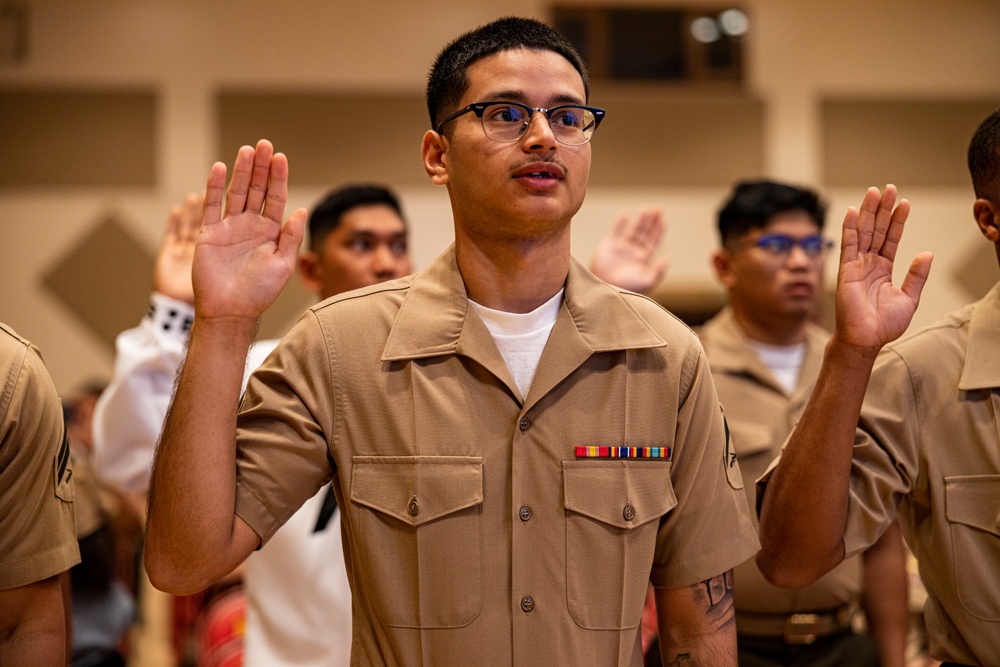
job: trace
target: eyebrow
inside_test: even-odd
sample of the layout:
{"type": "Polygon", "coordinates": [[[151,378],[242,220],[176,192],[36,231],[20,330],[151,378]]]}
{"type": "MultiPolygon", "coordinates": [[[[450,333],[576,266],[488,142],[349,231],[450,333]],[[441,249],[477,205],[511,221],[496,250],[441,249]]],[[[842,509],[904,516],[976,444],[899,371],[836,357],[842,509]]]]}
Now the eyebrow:
{"type": "MultiPolygon", "coordinates": [[[[527,102],[527,96],[522,91],[516,90],[503,90],[490,93],[485,96],[482,101],[507,101],[520,102],[530,106],[527,102]]],[[[549,106],[556,106],[564,104],[569,104],[582,105],[586,102],[573,95],[569,94],[559,94],[552,98],[552,102],[549,106]]]]}

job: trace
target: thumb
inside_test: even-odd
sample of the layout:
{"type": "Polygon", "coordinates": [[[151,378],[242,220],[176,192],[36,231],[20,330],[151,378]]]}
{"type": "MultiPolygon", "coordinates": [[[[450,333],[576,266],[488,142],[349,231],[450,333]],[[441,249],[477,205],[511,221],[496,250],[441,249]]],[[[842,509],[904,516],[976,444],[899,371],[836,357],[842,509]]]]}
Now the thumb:
{"type": "Polygon", "coordinates": [[[916,304],[919,303],[920,296],[929,274],[933,258],[932,252],[922,252],[912,261],[910,266],[901,286],[901,290],[916,304]]]}
{"type": "Polygon", "coordinates": [[[282,227],[278,241],[278,253],[293,262],[297,254],[304,235],[305,224],[308,216],[307,210],[303,208],[298,208],[291,214],[282,227]]]}

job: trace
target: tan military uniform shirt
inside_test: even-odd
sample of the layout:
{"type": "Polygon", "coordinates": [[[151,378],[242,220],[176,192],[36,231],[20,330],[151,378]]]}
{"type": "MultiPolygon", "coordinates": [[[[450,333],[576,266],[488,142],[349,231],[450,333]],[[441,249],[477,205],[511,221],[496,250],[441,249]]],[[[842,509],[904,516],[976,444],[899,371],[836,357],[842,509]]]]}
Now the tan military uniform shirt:
{"type": "Polygon", "coordinates": [[[925,616],[931,656],[941,660],[995,667],[1000,664],[1000,337],[1000,283],[980,301],[953,312],[935,324],[884,349],[875,363],[854,446],[847,527],[843,538],[847,555],[855,554],[872,545],[896,517],[906,540],[919,562],[920,576],[927,590],[925,616]]]}
{"type": "Polygon", "coordinates": [[[58,396],[37,349],[5,325],[0,324],[0,485],[0,589],[10,589],[46,579],[67,570],[80,561],[74,518],[69,446],[66,438],[62,410],[58,396]]]}
{"type": "MultiPolygon", "coordinates": [[[[806,329],[805,349],[797,385],[793,393],[789,394],[749,345],[731,310],[727,307],[698,331],[708,359],[718,394],[723,405],[742,473],[748,481],[759,477],[778,454],[783,443],[796,424],[815,385],[829,334],[819,326],[810,324],[806,329]]],[[[768,616],[832,610],[858,600],[861,587],[860,557],[846,560],[811,585],[800,589],[779,588],[768,583],[751,557],[736,568],[734,593],[739,628],[748,616],[756,615],[758,621],[767,620],[768,616]]],[[[756,506],[755,486],[747,483],[746,490],[751,507],[756,506]]],[[[780,619],[775,618],[775,636],[782,635],[780,619]]],[[[753,634],[758,634],[767,624],[753,623],[753,634]]]]}
{"type": "Polygon", "coordinates": [[[485,326],[471,308],[451,249],[416,276],[341,295],[312,308],[250,380],[239,420],[237,513],[266,540],[294,509],[332,476],[342,514],[347,569],[354,595],[352,665],[641,665],[640,620],[647,585],[681,587],[703,581],[744,561],[759,548],[736,464],[727,459],[724,421],[703,355],[694,334],[650,300],[606,286],[574,262],[567,280],[565,299],[524,402],[485,326]],[[670,447],[669,459],[576,458],[576,446],[670,447]]]}
{"type": "Polygon", "coordinates": [[[969,664],[1000,665],[1000,421],[1000,283],[985,298],[954,313],[933,326],[886,349],[877,360],[865,401],[852,475],[852,493],[844,547],[852,554],[871,544],[891,520],[895,504],[904,535],[920,564],[920,575],[929,593],[925,611],[932,657],[969,664]]]}

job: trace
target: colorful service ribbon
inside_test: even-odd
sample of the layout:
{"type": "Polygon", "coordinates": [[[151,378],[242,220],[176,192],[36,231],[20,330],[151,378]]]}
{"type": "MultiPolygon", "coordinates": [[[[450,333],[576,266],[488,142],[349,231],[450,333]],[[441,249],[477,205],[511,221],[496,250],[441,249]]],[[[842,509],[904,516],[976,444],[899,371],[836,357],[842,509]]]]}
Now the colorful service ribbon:
{"type": "Polygon", "coordinates": [[[648,458],[669,459],[671,454],[670,447],[621,447],[599,446],[576,446],[575,453],[577,458],[648,458]]]}

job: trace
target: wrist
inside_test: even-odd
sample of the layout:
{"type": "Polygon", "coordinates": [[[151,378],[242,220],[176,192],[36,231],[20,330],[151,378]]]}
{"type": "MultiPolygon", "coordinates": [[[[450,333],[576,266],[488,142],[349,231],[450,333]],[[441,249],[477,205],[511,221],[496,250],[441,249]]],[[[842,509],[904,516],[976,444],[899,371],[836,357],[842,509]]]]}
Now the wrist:
{"type": "Polygon", "coordinates": [[[840,367],[850,369],[861,369],[870,371],[881,349],[881,346],[860,346],[845,342],[835,336],[830,339],[826,347],[825,355],[828,361],[836,363],[840,367]]]}

